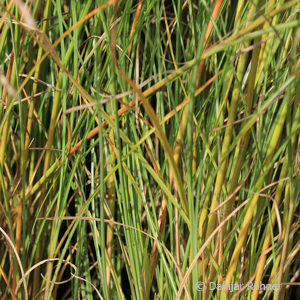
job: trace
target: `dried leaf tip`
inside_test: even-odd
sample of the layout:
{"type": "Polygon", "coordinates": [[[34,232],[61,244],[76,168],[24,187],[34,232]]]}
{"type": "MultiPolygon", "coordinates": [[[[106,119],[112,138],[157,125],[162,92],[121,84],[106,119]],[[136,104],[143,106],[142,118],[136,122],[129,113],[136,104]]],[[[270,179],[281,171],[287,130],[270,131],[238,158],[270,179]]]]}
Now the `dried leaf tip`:
{"type": "Polygon", "coordinates": [[[15,2],[22,17],[24,23],[28,29],[33,31],[37,30],[37,27],[36,22],[32,16],[30,11],[27,5],[24,4],[23,1],[19,0],[15,0],[15,2]]]}

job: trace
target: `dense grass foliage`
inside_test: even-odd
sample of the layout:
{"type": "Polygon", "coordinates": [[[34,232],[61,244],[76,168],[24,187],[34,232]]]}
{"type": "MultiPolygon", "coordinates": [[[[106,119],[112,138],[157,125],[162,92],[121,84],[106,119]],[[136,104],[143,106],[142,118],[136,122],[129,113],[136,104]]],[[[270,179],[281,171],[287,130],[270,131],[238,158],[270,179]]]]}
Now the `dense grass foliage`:
{"type": "Polygon", "coordinates": [[[134,1],[100,0],[1,0],[0,7],[0,231],[0,299],[289,299],[297,296],[297,281],[299,277],[300,176],[299,172],[300,114],[300,0],[238,0],[167,1],[145,0],[134,1]]]}

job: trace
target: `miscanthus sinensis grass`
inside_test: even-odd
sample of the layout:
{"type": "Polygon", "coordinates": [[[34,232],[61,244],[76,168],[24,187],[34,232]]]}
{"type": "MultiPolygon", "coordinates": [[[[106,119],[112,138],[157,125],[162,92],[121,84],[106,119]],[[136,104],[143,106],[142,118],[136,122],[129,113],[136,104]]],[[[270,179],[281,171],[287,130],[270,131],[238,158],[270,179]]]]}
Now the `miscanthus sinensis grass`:
{"type": "Polygon", "coordinates": [[[295,284],[299,278],[299,128],[300,120],[299,1],[225,1],[221,0],[209,1],[116,1],[5,0],[0,3],[0,189],[0,298],[13,299],[285,299],[300,296],[295,284]]]}

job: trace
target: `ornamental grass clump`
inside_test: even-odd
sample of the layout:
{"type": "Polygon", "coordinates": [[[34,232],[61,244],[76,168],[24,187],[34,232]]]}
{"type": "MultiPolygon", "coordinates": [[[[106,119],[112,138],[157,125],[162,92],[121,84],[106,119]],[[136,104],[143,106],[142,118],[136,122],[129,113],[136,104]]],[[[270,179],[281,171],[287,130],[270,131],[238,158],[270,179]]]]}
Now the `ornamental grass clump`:
{"type": "Polygon", "coordinates": [[[0,236],[0,299],[279,299],[299,298],[299,228],[300,58],[299,0],[279,1],[227,1],[223,0],[205,1],[117,1],[4,0],[0,4],[0,236]]]}

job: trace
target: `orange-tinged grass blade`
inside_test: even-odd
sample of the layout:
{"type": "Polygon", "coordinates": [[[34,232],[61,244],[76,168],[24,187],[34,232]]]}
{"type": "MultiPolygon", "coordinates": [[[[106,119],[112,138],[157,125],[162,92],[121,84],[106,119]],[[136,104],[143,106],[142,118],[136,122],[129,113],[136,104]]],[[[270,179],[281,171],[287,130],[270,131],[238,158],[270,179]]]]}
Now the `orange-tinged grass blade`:
{"type": "MultiPolygon", "coordinates": [[[[113,218],[115,217],[116,195],[114,181],[113,175],[108,178],[107,188],[108,186],[108,195],[107,204],[111,212],[111,217],[113,218]]],[[[106,245],[108,257],[111,259],[112,255],[112,248],[114,236],[114,229],[113,225],[107,227],[106,245]]],[[[111,130],[109,134],[110,140],[112,141],[113,145],[109,145],[110,150],[111,154],[111,161],[109,164],[109,170],[113,169],[113,166],[115,162],[115,154],[113,150],[114,144],[114,137],[113,130],[111,130]]],[[[111,286],[110,285],[111,268],[107,264],[106,269],[107,286],[111,286]]]]}
{"type": "MultiPolygon", "coordinates": [[[[0,21],[0,29],[2,29],[3,23],[6,21],[6,17],[8,13],[6,10],[5,12],[1,18],[0,21]]],[[[8,3],[7,7],[8,12],[11,8],[14,2],[14,0],[10,0],[9,5],[8,3]]],[[[0,36],[0,40],[1,39],[3,34],[3,29],[0,36]]]]}
{"type": "MultiPolygon", "coordinates": [[[[204,48],[207,42],[207,47],[209,46],[211,39],[212,36],[211,33],[213,26],[213,24],[211,20],[210,21],[206,30],[206,31],[202,47],[204,48]]],[[[215,21],[217,17],[221,7],[223,0],[217,0],[215,3],[212,13],[212,19],[215,21]]],[[[202,72],[204,64],[204,61],[202,61],[198,69],[198,74],[196,84],[197,88],[200,82],[202,72]]]]}
{"type": "Polygon", "coordinates": [[[96,8],[83,17],[74,24],[67,30],[63,33],[61,37],[54,42],[53,47],[55,48],[61,41],[63,39],[69,35],[72,31],[80,25],[87,21],[87,20],[91,18],[96,14],[107,7],[113,5],[118,0],[111,0],[107,2],[96,8]]]}
{"type": "Polygon", "coordinates": [[[2,277],[5,283],[5,285],[10,292],[10,294],[13,300],[17,300],[17,298],[14,292],[15,289],[13,289],[9,282],[9,281],[4,271],[1,266],[0,264],[0,273],[1,277],[0,278],[2,277]]]}
{"type": "MultiPolygon", "coordinates": [[[[142,6],[142,4],[143,0],[139,0],[139,1],[136,11],[134,19],[132,25],[130,33],[129,40],[131,39],[135,31],[138,20],[139,19],[142,6]]],[[[128,55],[129,57],[131,52],[132,46],[132,42],[131,42],[128,49],[128,55]]]]}

